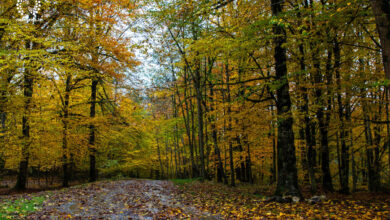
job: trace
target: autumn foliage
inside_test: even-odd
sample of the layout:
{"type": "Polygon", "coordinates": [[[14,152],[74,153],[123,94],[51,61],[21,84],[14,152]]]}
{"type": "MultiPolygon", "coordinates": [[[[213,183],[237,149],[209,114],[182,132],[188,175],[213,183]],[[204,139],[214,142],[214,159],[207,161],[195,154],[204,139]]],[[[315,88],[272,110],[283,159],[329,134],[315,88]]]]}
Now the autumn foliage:
{"type": "MultiPolygon", "coordinates": [[[[73,179],[83,181],[126,176],[158,179],[193,178],[212,180],[233,186],[247,183],[274,189],[277,196],[294,196],[302,198],[302,191],[311,193],[340,191],[345,194],[357,191],[385,191],[389,188],[390,174],[389,72],[388,68],[389,22],[388,10],[380,0],[283,1],[277,0],[173,1],[77,0],[43,1],[35,19],[18,13],[17,0],[4,0],[0,4],[0,172],[4,176],[16,176],[16,189],[26,189],[29,178],[56,177],[67,187],[73,179]]],[[[23,2],[22,9],[27,10],[35,1],[23,2]]],[[[314,213],[303,213],[305,217],[315,217],[314,213]]],[[[297,217],[296,213],[287,213],[286,217],[297,217]]],[[[247,207],[247,219],[253,207],[247,207]]],[[[229,216],[241,217],[230,211],[229,216]]]]}

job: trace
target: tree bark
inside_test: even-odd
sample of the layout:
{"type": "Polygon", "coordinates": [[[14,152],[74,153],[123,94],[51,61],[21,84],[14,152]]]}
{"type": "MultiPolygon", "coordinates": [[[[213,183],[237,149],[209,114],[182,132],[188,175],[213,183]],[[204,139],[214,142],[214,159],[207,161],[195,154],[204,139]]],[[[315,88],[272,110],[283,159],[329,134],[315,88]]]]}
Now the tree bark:
{"type": "MultiPolygon", "coordinates": [[[[283,26],[274,23],[273,28],[273,33],[274,55],[275,63],[276,79],[279,85],[276,91],[277,98],[276,102],[278,119],[278,140],[277,144],[278,164],[278,174],[277,187],[274,195],[281,196],[285,195],[302,197],[298,185],[294,139],[293,126],[293,120],[291,110],[291,100],[289,92],[289,86],[287,74],[287,63],[286,50],[283,44],[286,44],[286,32],[283,26]]],[[[271,8],[273,17],[278,17],[282,11],[282,6],[285,1],[275,0],[271,0],[271,8]]]]}
{"type": "Polygon", "coordinates": [[[334,66],[335,70],[335,74],[337,82],[337,95],[338,113],[340,124],[340,140],[341,144],[340,157],[339,164],[340,162],[340,171],[339,169],[340,177],[340,183],[341,187],[340,192],[345,194],[349,194],[349,147],[346,140],[348,136],[348,133],[346,127],[346,121],[348,117],[347,107],[344,112],[344,107],[342,99],[341,82],[340,70],[339,70],[341,62],[340,46],[338,41],[335,38],[334,46],[333,50],[335,55],[335,64],[334,66]]]}
{"type": "MultiPolygon", "coordinates": [[[[224,184],[228,184],[228,181],[226,175],[224,171],[220,150],[218,146],[218,142],[217,129],[215,123],[215,117],[210,116],[210,121],[212,133],[212,136],[214,144],[214,152],[217,158],[217,181],[220,182],[224,181],[224,184]]],[[[214,93],[213,86],[210,86],[210,95],[213,99],[214,96],[214,93]]],[[[213,112],[214,110],[214,104],[211,103],[210,111],[213,112]]]]}
{"type": "Polygon", "coordinates": [[[195,88],[196,92],[197,108],[198,131],[198,140],[200,157],[201,175],[202,178],[206,179],[207,175],[205,169],[204,147],[204,137],[203,128],[204,124],[203,119],[202,96],[201,85],[201,80],[200,71],[198,67],[195,71],[195,88]]]}
{"type": "MultiPolygon", "coordinates": [[[[8,93],[8,88],[10,83],[12,79],[12,77],[6,69],[5,73],[1,73],[0,80],[1,85],[0,90],[0,148],[4,148],[6,143],[6,135],[7,127],[6,123],[7,119],[7,110],[6,105],[8,101],[7,95],[8,93]]],[[[0,172],[4,169],[5,163],[5,159],[1,153],[0,155],[0,172]]]]}
{"type": "Polygon", "coordinates": [[[328,95],[327,102],[327,108],[323,119],[322,128],[320,131],[321,147],[321,167],[323,176],[322,181],[323,186],[324,190],[332,192],[334,191],[331,174],[330,172],[329,145],[328,135],[329,131],[329,125],[331,116],[332,100],[332,94],[331,90],[332,82],[331,63],[332,55],[332,50],[328,50],[328,55],[326,67],[326,75],[327,97],[328,95]]]}
{"type": "MultiPolygon", "coordinates": [[[[89,146],[90,156],[89,154],[90,160],[90,171],[89,182],[93,182],[97,180],[96,159],[96,149],[95,142],[96,136],[95,131],[96,133],[96,128],[94,124],[95,122],[92,121],[89,126],[90,131],[89,138],[89,146]]],[[[96,101],[97,89],[98,79],[94,78],[93,77],[91,84],[91,92],[90,113],[90,119],[93,121],[96,115],[96,101]]]]}
{"type": "Polygon", "coordinates": [[[71,74],[67,73],[65,93],[64,97],[63,116],[62,123],[63,121],[63,156],[62,160],[63,164],[63,186],[68,188],[69,184],[69,180],[70,176],[69,171],[68,147],[68,131],[69,109],[69,105],[71,86],[71,74]]]}
{"type": "Polygon", "coordinates": [[[194,130],[190,128],[191,117],[190,112],[190,108],[189,104],[187,100],[187,83],[188,85],[187,78],[187,69],[185,69],[184,76],[184,96],[185,112],[182,106],[182,108],[183,116],[185,124],[187,134],[189,142],[190,157],[191,165],[191,177],[194,178],[198,176],[198,171],[195,160],[194,155],[194,147],[193,136],[191,132],[191,131],[194,132],[194,130]]]}
{"type": "MultiPolygon", "coordinates": [[[[33,72],[35,68],[31,66],[26,68],[24,74],[24,82],[23,87],[24,93],[23,91],[25,101],[24,106],[24,112],[22,120],[22,130],[23,138],[22,155],[21,160],[19,164],[19,171],[16,184],[15,189],[19,190],[23,190],[26,188],[28,172],[29,155],[30,137],[30,120],[31,104],[33,93],[34,79],[33,72]]],[[[33,49],[35,45],[30,40],[26,45],[26,49],[33,49]]]]}
{"type": "MultiPolygon", "coordinates": [[[[372,177],[371,189],[369,190],[376,192],[380,190],[381,188],[381,183],[380,178],[381,180],[380,169],[380,159],[381,161],[380,154],[381,133],[382,128],[381,130],[382,125],[377,123],[374,127],[374,137],[373,141],[374,141],[373,145],[374,149],[373,150],[373,154],[374,158],[373,159],[373,172],[374,170],[372,177]]],[[[381,96],[381,92],[379,92],[379,96],[378,99],[381,100],[378,104],[378,111],[374,113],[374,121],[380,120],[380,119],[382,115],[382,106],[384,106],[383,101],[384,96],[380,97],[381,96]]]]}
{"type": "Polygon", "coordinates": [[[159,140],[160,139],[156,138],[157,150],[158,158],[160,166],[161,174],[162,179],[166,178],[165,177],[163,163],[161,157],[160,147],[159,140]]]}
{"type": "MultiPolygon", "coordinates": [[[[382,58],[384,67],[385,77],[389,82],[390,78],[390,0],[370,0],[373,12],[375,16],[376,25],[380,40],[382,52],[382,58]]],[[[390,84],[386,86],[386,103],[385,108],[386,116],[388,119],[389,112],[388,108],[389,98],[390,84]]],[[[390,146],[388,146],[388,165],[390,169],[390,146]]],[[[390,131],[389,133],[390,127],[388,122],[387,125],[387,133],[389,137],[390,131]]]]}
{"type": "Polygon", "coordinates": [[[231,181],[230,185],[233,186],[235,186],[235,179],[234,160],[233,150],[231,134],[232,129],[231,102],[230,86],[229,85],[230,81],[229,68],[228,64],[226,64],[226,73],[227,93],[227,98],[228,106],[227,110],[228,118],[228,128],[229,134],[228,138],[229,146],[229,153],[230,169],[231,175],[230,177],[231,181]]]}
{"type": "Polygon", "coordinates": [[[382,56],[384,68],[386,79],[390,80],[390,1],[388,0],[370,0],[373,12],[375,16],[375,18],[377,29],[379,36],[382,49],[382,56]]]}

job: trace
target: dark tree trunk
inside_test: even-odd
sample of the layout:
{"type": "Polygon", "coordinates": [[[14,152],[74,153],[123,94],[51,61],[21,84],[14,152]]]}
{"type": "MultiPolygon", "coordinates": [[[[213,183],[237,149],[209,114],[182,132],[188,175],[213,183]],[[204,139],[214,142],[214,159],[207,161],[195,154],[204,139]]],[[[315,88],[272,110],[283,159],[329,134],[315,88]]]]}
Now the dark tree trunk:
{"type": "Polygon", "coordinates": [[[70,176],[69,171],[68,148],[68,130],[69,110],[69,103],[71,87],[71,76],[72,75],[68,74],[66,80],[66,85],[64,99],[63,114],[63,121],[62,119],[63,125],[63,156],[62,160],[63,164],[63,186],[68,188],[69,184],[69,180],[70,176]]]}
{"type": "Polygon", "coordinates": [[[24,111],[25,111],[23,116],[22,123],[23,138],[24,140],[22,148],[22,158],[19,165],[19,171],[16,186],[15,188],[18,190],[22,190],[26,188],[28,169],[29,156],[30,134],[30,118],[28,114],[29,114],[30,110],[30,105],[32,97],[33,91],[33,78],[30,73],[26,71],[24,79],[25,80],[24,84],[24,88],[25,106],[24,111]]]}
{"type": "Polygon", "coordinates": [[[320,130],[321,144],[321,167],[323,176],[322,178],[322,182],[324,190],[332,192],[334,191],[330,170],[329,147],[328,135],[329,129],[329,125],[331,116],[332,100],[331,88],[332,84],[331,62],[332,56],[332,50],[329,50],[327,59],[326,68],[326,73],[327,97],[328,95],[327,102],[327,109],[326,109],[322,125],[322,129],[320,130]]]}
{"type": "Polygon", "coordinates": [[[390,1],[388,0],[370,0],[373,12],[374,13],[376,22],[377,30],[379,34],[380,41],[382,49],[382,56],[386,79],[390,79],[390,1]]]}
{"type": "Polygon", "coordinates": [[[270,184],[272,184],[277,181],[277,146],[275,134],[272,137],[273,154],[272,161],[273,159],[272,166],[272,173],[271,171],[272,176],[271,179],[270,184]]]}
{"type": "MultiPolygon", "coordinates": [[[[309,116],[309,102],[308,91],[305,85],[300,85],[302,96],[303,103],[300,107],[302,112],[304,115],[304,127],[300,131],[300,138],[305,140],[306,144],[306,148],[303,152],[302,159],[302,164],[305,169],[309,172],[304,174],[304,181],[308,182],[310,176],[311,191],[314,193],[316,190],[316,183],[314,169],[316,163],[315,158],[316,153],[314,148],[316,143],[315,136],[315,132],[311,132],[313,131],[312,127],[316,126],[311,120],[309,116]]],[[[299,59],[301,72],[305,74],[306,68],[304,57],[305,56],[303,44],[300,44],[299,47],[301,58],[299,59]]],[[[305,84],[305,79],[301,77],[299,79],[304,81],[302,82],[300,81],[299,83],[305,84]]]]}
{"type": "Polygon", "coordinates": [[[163,163],[161,158],[161,154],[160,149],[159,139],[157,137],[156,141],[157,145],[157,151],[159,163],[160,164],[161,176],[163,178],[165,178],[163,163]]]}
{"type": "MultiPolygon", "coordinates": [[[[379,35],[381,45],[383,65],[384,65],[385,77],[388,80],[390,80],[390,0],[370,0],[373,12],[375,16],[377,31],[379,35]]],[[[385,113],[386,111],[387,122],[389,117],[389,104],[388,106],[389,100],[389,94],[390,88],[389,84],[386,88],[386,108],[385,113]]],[[[388,146],[388,165],[390,169],[390,146],[388,146]]],[[[390,127],[388,122],[387,125],[387,133],[389,137],[390,131],[389,133],[390,127]]]]}
{"type": "MultiPolygon", "coordinates": [[[[191,119],[189,109],[191,108],[190,107],[187,100],[187,70],[185,70],[184,77],[184,84],[185,82],[184,91],[184,97],[185,111],[183,108],[184,108],[181,104],[182,108],[182,112],[185,124],[187,136],[188,136],[189,144],[190,155],[191,167],[191,177],[193,178],[197,177],[198,174],[194,156],[194,146],[191,132],[190,123],[191,119]]],[[[180,100],[180,96],[178,94],[178,96],[180,100]]],[[[194,130],[191,131],[194,132],[194,130]]]]}
{"type": "MultiPolygon", "coordinates": [[[[6,120],[7,116],[5,107],[6,105],[7,100],[6,93],[6,88],[2,89],[0,95],[0,127],[1,125],[0,132],[1,134],[5,133],[6,129],[6,120]]],[[[6,87],[8,83],[4,83],[4,87],[6,87]]],[[[1,80],[3,81],[4,80],[0,78],[0,80],[1,80]]],[[[2,137],[1,135],[0,138],[2,137]]]]}
{"type": "MultiPolygon", "coordinates": [[[[386,101],[385,107],[386,121],[389,122],[390,118],[389,111],[389,94],[390,90],[389,88],[385,88],[385,103],[386,101]]],[[[389,139],[386,143],[388,150],[388,167],[390,171],[390,141],[389,139]]],[[[390,123],[387,123],[386,124],[386,132],[388,139],[390,136],[390,123]]],[[[388,175],[389,179],[390,181],[390,175],[388,175]]]]}
{"type": "MultiPolygon", "coordinates": [[[[6,143],[5,136],[5,135],[7,128],[6,124],[7,118],[7,114],[6,105],[8,100],[7,95],[8,91],[8,87],[12,78],[9,74],[10,73],[3,73],[0,77],[1,88],[0,93],[0,148],[4,148],[6,143]]],[[[0,154],[0,172],[4,169],[5,163],[5,158],[2,157],[4,156],[0,154]]]]}
{"type": "MultiPolygon", "coordinates": [[[[174,146],[174,152],[175,170],[175,178],[178,178],[180,165],[177,163],[181,161],[178,160],[178,126],[176,121],[174,128],[174,138],[173,142],[174,146]]],[[[174,93],[172,96],[172,100],[173,116],[175,120],[178,116],[177,111],[176,100],[176,96],[174,93]]],[[[176,78],[174,73],[172,70],[172,75],[173,83],[176,83],[176,78]]],[[[175,88],[174,88],[175,90],[177,89],[175,88]]]]}
{"type": "MultiPolygon", "coordinates": [[[[26,188],[28,171],[29,154],[30,138],[30,117],[29,115],[31,111],[31,104],[33,93],[34,80],[33,71],[33,67],[25,69],[24,76],[24,82],[23,86],[25,103],[24,104],[24,112],[22,120],[22,131],[23,137],[22,156],[21,160],[19,164],[19,171],[16,184],[15,189],[19,190],[23,190],[26,188]]],[[[26,45],[26,48],[31,49],[34,47],[33,42],[29,41],[26,45]]]]}
{"type": "MultiPolygon", "coordinates": [[[[6,131],[6,116],[7,116],[3,109],[2,110],[0,106],[0,121],[1,125],[0,132],[0,148],[3,149],[4,147],[5,142],[4,137],[5,139],[4,135],[6,131]]],[[[5,159],[1,153],[0,156],[0,172],[2,172],[4,168],[5,164],[5,159]]],[[[0,101],[0,105],[4,105],[1,102],[3,101],[0,101]]],[[[0,98],[1,100],[1,96],[0,98]]]]}
{"type": "MultiPolygon", "coordinates": [[[[275,193],[276,196],[288,195],[302,197],[298,185],[296,162],[295,148],[294,144],[293,121],[291,110],[291,100],[289,92],[289,87],[287,75],[287,63],[286,50],[283,44],[286,42],[286,33],[284,27],[280,25],[274,24],[273,29],[274,38],[273,41],[275,50],[274,53],[276,77],[279,86],[276,91],[277,98],[276,102],[278,119],[278,140],[277,144],[278,164],[278,174],[277,187],[275,193]]],[[[272,15],[276,17],[282,12],[282,6],[285,1],[275,0],[271,0],[272,15]]]]}
{"type": "Polygon", "coordinates": [[[354,152],[353,151],[351,155],[352,157],[352,171],[353,183],[353,187],[352,191],[355,192],[356,192],[357,188],[357,177],[356,164],[354,156],[354,152]]]}
{"type": "MultiPolygon", "coordinates": [[[[271,121],[271,128],[269,129],[272,129],[272,145],[273,149],[272,154],[272,162],[271,173],[270,184],[273,184],[277,179],[277,148],[276,143],[277,145],[276,136],[276,129],[275,122],[271,121]]],[[[271,105],[270,108],[272,119],[274,119],[274,115],[275,115],[274,111],[274,107],[275,106],[271,105]]]]}
{"type": "Polygon", "coordinates": [[[194,78],[195,84],[196,95],[197,105],[197,110],[198,130],[198,139],[200,158],[200,162],[201,170],[200,168],[201,173],[201,177],[205,179],[207,178],[207,175],[205,169],[204,147],[204,140],[203,125],[204,127],[203,116],[202,99],[201,80],[200,71],[198,67],[196,71],[195,69],[195,80],[194,78]]]}
{"type": "MultiPolygon", "coordinates": [[[[93,182],[97,180],[96,159],[96,149],[95,142],[96,136],[95,131],[96,133],[96,128],[93,121],[90,125],[89,127],[90,131],[89,140],[90,162],[90,171],[89,182],[93,182]]],[[[96,112],[96,102],[97,88],[98,80],[95,78],[92,79],[91,88],[91,92],[90,113],[90,119],[92,120],[95,118],[96,112]]]]}
{"type": "MultiPolygon", "coordinates": [[[[201,85],[202,87],[201,79],[202,81],[201,72],[201,63],[199,59],[195,59],[195,69],[193,72],[192,76],[194,83],[196,99],[197,111],[198,133],[198,142],[200,158],[200,175],[203,179],[207,179],[207,174],[205,168],[205,164],[204,143],[204,126],[203,115],[204,117],[202,103],[203,99],[202,90],[201,85]]],[[[196,41],[198,40],[198,35],[197,37],[198,32],[197,28],[198,28],[195,23],[192,23],[192,27],[191,25],[193,36],[193,40],[196,41]]]]}
{"type": "MultiPolygon", "coordinates": [[[[373,151],[373,167],[373,171],[372,175],[370,191],[374,191],[375,192],[380,191],[381,187],[381,183],[380,178],[381,180],[380,169],[380,153],[381,133],[381,124],[376,124],[374,127],[374,141],[373,145],[374,149],[372,149],[373,151]]],[[[380,91],[378,99],[381,100],[378,104],[378,112],[375,112],[374,117],[374,121],[379,121],[382,114],[383,99],[380,97],[381,93],[380,91]]]]}
{"type": "Polygon", "coordinates": [[[371,126],[368,109],[368,104],[366,100],[365,102],[366,96],[366,92],[363,92],[362,96],[363,104],[362,103],[363,108],[364,124],[365,130],[364,130],[366,142],[366,152],[367,164],[366,162],[368,177],[368,186],[370,191],[377,191],[376,189],[375,178],[374,159],[373,148],[372,150],[373,143],[373,139],[372,135],[371,126]]]}
{"type": "MultiPolygon", "coordinates": [[[[214,152],[217,158],[217,181],[221,183],[223,179],[224,184],[228,184],[228,181],[226,175],[224,171],[220,150],[218,146],[217,127],[216,129],[215,118],[210,116],[210,121],[212,132],[212,136],[214,144],[214,152]]],[[[210,86],[210,95],[213,99],[214,97],[214,91],[212,86],[210,86]]],[[[214,104],[211,104],[210,107],[210,111],[213,112],[214,110],[214,104]]]]}
{"type": "MultiPolygon", "coordinates": [[[[227,63],[226,65],[226,74],[227,92],[227,100],[228,104],[227,113],[229,118],[228,119],[228,131],[231,132],[232,130],[231,104],[231,98],[229,82],[230,83],[229,67],[227,63]]],[[[233,147],[231,138],[229,136],[229,155],[231,178],[231,186],[235,186],[235,173],[234,164],[233,147]]]]}
{"type": "MultiPolygon", "coordinates": [[[[0,148],[3,148],[4,138],[4,136],[3,136],[6,131],[6,123],[7,113],[6,115],[7,89],[8,85],[11,79],[7,73],[7,70],[3,70],[0,75],[0,105],[0,148]]],[[[4,25],[6,25],[2,22],[0,22],[0,50],[4,50],[5,48],[5,42],[1,41],[4,33],[4,25]]],[[[0,156],[0,172],[3,168],[4,162],[5,162],[1,155],[0,156]]],[[[4,59],[6,57],[2,56],[1,55],[0,59],[4,59]]]]}
{"type": "Polygon", "coordinates": [[[166,164],[165,164],[167,171],[166,169],[167,176],[165,177],[170,178],[170,167],[168,153],[169,149],[168,146],[168,142],[166,138],[165,137],[164,143],[165,141],[165,158],[166,164]]]}
{"type": "Polygon", "coordinates": [[[192,152],[192,156],[194,164],[192,167],[192,177],[199,177],[199,171],[197,157],[197,145],[195,135],[195,121],[194,110],[194,106],[192,102],[192,100],[190,100],[189,105],[190,109],[191,132],[192,130],[191,137],[192,135],[191,141],[192,139],[192,144],[191,143],[190,147],[192,146],[192,150],[190,149],[192,152]]]}
{"type": "Polygon", "coordinates": [[[348,133],[346,127],[347,111],[346,107],[344,112],[344,106],[342,100],[341,81],[340,70],[339,70],[341,62],[340,59],[341,59],[339,42],[335,38],[334,46],[333,50],[335,55],[335,64],[334,66],[337,83],[337,93],[338,113],[340,124],[340,140],[341,144],[340,157],[340,168],[339,172],[340,176],[340,185],[341,187],[340,192],[345,194],[349,194],[349,147],[346,140],[348,136],[348,133]]]}

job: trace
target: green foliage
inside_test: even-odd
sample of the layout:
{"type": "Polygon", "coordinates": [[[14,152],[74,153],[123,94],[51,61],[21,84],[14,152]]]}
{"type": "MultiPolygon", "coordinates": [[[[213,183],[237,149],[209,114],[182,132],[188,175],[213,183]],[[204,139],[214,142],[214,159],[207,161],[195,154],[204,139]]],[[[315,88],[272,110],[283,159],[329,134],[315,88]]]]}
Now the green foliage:
{"type": "Polygon", "coordinates": [[[41,196],[37,196],[37,197],[26,198],[22,198],[12,201],[8,200],[0,202],[0,219],[9,219],[22,218],[27,215],[38,210],[42,207],[44,200],[45,202],[45,197],[41,196]]]}
{"type": "Polygon", "coordinates": [[[178,185],[181,185],[195,182],[200,181],[201,181],[201,178],[194,178],[192,179],[170,179],[170,182],[171,180],[174,184],[178,185]]]}

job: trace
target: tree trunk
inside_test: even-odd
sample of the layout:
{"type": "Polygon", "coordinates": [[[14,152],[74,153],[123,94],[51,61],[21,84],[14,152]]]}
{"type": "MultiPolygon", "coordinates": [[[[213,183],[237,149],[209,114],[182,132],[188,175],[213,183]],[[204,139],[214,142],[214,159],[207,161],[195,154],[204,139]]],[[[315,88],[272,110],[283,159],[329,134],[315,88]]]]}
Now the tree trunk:
{"type": "MultiPolygon", "coordinates": [[[[217,128],[216,127],[215,117],[210,116],[210,121],[212,132],[212,136],[214,144],[214,152],[217,158],[217,181],[221,183],[223,179],[224,184],[228,184],[228,181],[226,175],[224,171],[220,150],[218,146],[217,128]]],[[[214,97],[214,91],[212,86],[210,86],[210,95],[213,99],[214,97]]],[[[214,110],[214,106],[211,102],[210,107],[210,111],[213,112],[214,110]]]]}
{"type": "MultiPolygon", "coordinates": [[[[380,190],[381,189],[381,185],[380,178],[381,180],[380,171],[380,153],[381,133],[381,124],[376,124],[374,127],[374,139],[373,148],[374,146],[373,153],[373,171],[371,189],[369,190],[376,192],[380,190]]],[[[380,91],[378,99],[381,100],[378,104],[378,112],[376,112],[375,111],[373,120],[376,121],[380,120],[382,113],[383,99],[380,97],[381,93],[380,91]]]]}
{"type": "Polygon", "coordinates": [[[190,100],[189,105],[191,110],[190,111],[190,115],[191,115],[190,119],[191,123],[191,132],[192,130],[191,137],[192,135],[191,141],[192,139],[192,144],[191,146],[193,147],[192,154],[194,164],[192,172],[193,174],[193,178],[195,177],[199,177],[199,172],[197,156],[197,145],[195,135],[195,126],[194,105],[192,102],[192,100],[190,100]]]}
{"type": "MultiPolygon", "coordinates": [[[[22,156],[21,160],[19,164],[19,171],[16,184],[15,189],[20,190],[24,190],[26,187],[28,171],[29,154],[30,138],[30,117],[29,115],[31,111],[31,104],[33,93],[34,80],[33,71],[34,67],[29,67],[25,69],[24,76],[24,82],[23,86],[25,103],[24,104],[24,112],[22,120],[22,131],[23,137],[22,156]]],[[[33,42],[29,41],[26,45],[26,49],[33,49],[33,42]]]]}
{"type": "Polygon", "coordinates": [[[159,161],[161,173],[161,177],[164,179],[165,177],[163,163],[161,157],[160,147],[159,140],[160,139],[156,138],[157,148],[158,159],[159,161]]]}
{"type": "Polygon", "coordinates": [[[203,125],[204,127],[203,120],[203,114],[202,101],[201,80],[200,71],[198,67],[196,71],[195,69],[195,80],[194,78],[195,84],[196,95],[197,105],[197,110],[198,130],[198,139],[200,158],[200,162],[201,170],[200,168],[201,173],[201,177],[206,180],[207,175],[205,169],[204,146],[204,142],[203,125]]]}
{"type": "Polygon", "coordinates": [[[274,110],[274,106],[272,105],[271,104],[270,109],[272,117],[271,125],[272,133],[272,145],[273,149],[272,154],[272,160],[271,175],[270,184],[272,184],[277,181],[277,146],[276,135],[277,133],[275,123],[273,120],[274,120],[274,114],[275,116],[274,110]]]}
{"type": "MultiPolygon", "coordinates": [[[[274,24],[273,31],[274,36],[273,41],[275,50],[274,52],[276,79],[279,85],[276,91],[277,98],[276,102],[278,119],[278,140],[277,144],[278,164],[278,174],[277,187],[274,195],[281,196],[285,195],[302,197],[298,185],[296,162],[295,148],[294,144],[293,121],[291,110],[291,100],[289,92],[289,87],[287,75],[287,63],[286,50],[283,44],[286,44],[286,33],[284,27],[280,25],[274,24]]],[[[282,6],[285,1],[275,0],[271,0],[272,16],[277,17],[282,11],[282,6]]]]}
{"type": "Polygon", "coordinates": [[[357,188],[357,176],[356,165],[354,156],[354,152],[353,151],[351,155],[352,157],[352,170],[353,186],[352,191],[355,192],[356,192],[357,188]]]}
{"type": "MultiPolygon", "coordinates": [[[[390,118],[389,111],[389,96],[390,90],[389,88],[385,88],[385,103],[386,101],[385,107],[386,121],[389,122],[390,118]]],[[[386,143],[388,150],[388,167],[390,171],[390,140],[387,140],[386,143]]],[[[386,124],[386,132],[388,139],[390,136],[390,123],[387,123],[386,124]]],[[[388,175],[389,177],[389,183],[390,181],[390,175],[388,175]]]]}
{"type": "MultiPolygon", "coordinates": [[[[313,131],[312,127],[315,126],[311,120],[309,116],[309,104],[308,91],[305,85],[301,86],[300,84],[300,91],[301,89],[303,103],[300,107],[302,112],[304,115],[304,122],[305,126],[300,131],[301,135],[301,139],[305,139],[307,151],[303,151],[302,160],[302,167],[308,171],[308,176],[305,172],[304,177],[305,181],[308,181],[309,176],[310,177],[311,190],[313,194],[316,190],[316,183],[314,169],[316,163],[315,158],[316,153],[314,149],[316,143],[315,138],[315,133],[311,132],[313,131]]],[[[306,70],[304,58],[305,54],[304,51],[303,44],[299,44],[299,48],[301,56],[300,60],[300,68],[303,74],[306,70]]],[[[305,78],[303,82],[298,82],[304,84],[305,84],[305,78]]]]}
{"type": "Polygon", "coordinates": [[[63,164],[63,186],[68,188],[69,184],[69,178],[70,176],[69,171],[68,150],[68,130],[69,110],[69,103],[71,87],[71,74],[67,74],[66,82],[65,95],[64,94],[63,118],[62,123],[63,121],[63,156],[62,160],[63,164]]]}
{"type": "MultiPolygon", "coordinates": [[[[175,170],[175,177],[178,178],[179,170],[178,172],[179,167],[178,162],[177,156],[178,158],[178,128],[177,121],[175,122],[174,131],[174,138],[173,142],[174,148],[174,152],[175,170]]],[[[176,101],[176,97],[174,93],[172,96],[172,107],[174,112],[173,116],[176,121],[177,116],[178,116],[177,112],[176,101]]],[[[175,77],[173,72],[172,75],[172,76],[175,82],[175,77]]],[[[176,91],[176,88],[175,89],[176,91]]]]}
{"type": "MultiPolygon", "coordinates": [[[[195,162],[194,153],[194,145],[192,137],[193,137],[191,131],[194,132],[194,130],[190,128],[191,117],[190,112],[190,107],[187,100],[187,70],[185,70],[184,75],[184,85],[185,83],[184,90],[184,97],[185,111],[183,108],[184,108],[182,104],[182,112],[185,124],[187,136],[188,136],[189,144],[190,155],[191,167],[191,177],[193,178],[197,177],[197,167],[195,162]],[[186,119],[187,117],[187,121],[186,119]]],[[[179,100],[180,103],[180,97],[178,94],[179,100]]]]}
{"type": "MultiPolygon", "coordinates": [[[[0,149],[5,149],[6,139],[5,141],[5,136],[7,128],[6,124],[7,118],[7,112],[6,105],[8,100],[7,95],[8,91],[8,87],[12,79],[11,75],[8,73],[3,73],[0,77],[1,82],[0,80],[1,85],[0,89],[0,149]]],[[[5,163],[5,158],[2,157],[4,156],[0,154],[0,172],[4,169],[5,163]]]]}
{"type": "MultiPolygon", "coordinates": [[[[377,31],[379,35],[381,45],[383,65],[384,65],[385,77],[388,80],[390,80],[390,0],[370,0],[373,12],[375,16],[377,31]]],[[[387,131],[388,137],[390,133],[389,128],[390,128],[388,120],[389,110],[388,111],[389,96],[388,94],[390,89],[390,85],[386,85],[386,107],[387,127],[387,131]]],[[[390,146],[388,146],[388,165],[390,169],[390,146]]]]}
{"type": "Polygon", "coordinates": [[[332,94],[331,90],[332,82],[331,63],[332,55],[332,50],[329,50],[327,59],[326,68],[326,75],[327,97],[328,95],[327,102],[327,108],[323,119],[323,123],[321,124],[322,128],[320,131],[321,145],[321,167],[323,176],[322,181],[323,186],[324,190],[332,192],[334,191],[330,170],[329,147],[329,142],[328,138],[329,126],[331,116],[332,100],[332,94]]]}
{"type": "Polygon", "coordinates": [[[231,137],[232,126],[231,105],[231,98],[229,82],[230,83],[229,67],[227,63],[226,66],[226,73],[227,93],[227,98],[228,106],[227,110],[228,118],[228,127],[229,135],[228,139],[229,145],[229,155],[231,178],[231,186],[235,186],[235,179],[234,160],[233,149],[231,137]]]}
{"type": "Polygon", "coordinates": [[[365,150],[366,152],[367,164],[366,162],[368,177],[368,186],[370,191],[373,192],[377,191],[375,182],[375,178],[374,159],[373,147],[374,143],[372,135],[371,126],[369,115],[368,106],[368,102],[364,99],[368,98],[366,97],[366,93],[367,92],[363,91],[362,96],[363,118],[364,116],[364,130],[366,142],[365,150]]]}
{"type": "Polygon", "coordinates": [[[273,154],[272,159],[273,160],[272,163],[272,173],[271,171],[272,177],[270,183],[271,184],[272,184],[277,181],[277,149],[276,136],[275,138],[276,131],[272,137],[273,154]]]}
{"type": "Polygon", "coordinates": [[[335,55],[335,66],[334,64],[336,78],[337,82],[337,93],[338,113],[340,124],[340,140],[341,144],[340,157],[340,183],[341,187],[340,192],[345,194],[349,194],[349,147],[346,140],[348,137],[348,133],[346,127],[347,111],[346,107],[344,112],[344,106],[342,100],[341,81],[340,70],[339,70],[341,59],[339,43],[335,38],[334,46],[333,50],[335,55]]]}
{"type": "MultiPolygon", "coordinates": [[[[89,127],[90,131],[89,140],[90,162],[90,173],[89,182],[93,182],[97,180],[96,159],[96,155],[95,136],[96,128],[93,121],[92,121],[89,127]]],[[[90,114],[90,120],[94,120],[96,113],[96,102],[97,88],[98,80],[95,78],[92,79],[91,88],[91,93],[90,114]]]]}
{"type": "Polygon", "coordinates": [[[23,140],[24,138],[22,149],[22,157],[19,166],[19,171],[16,186],[15,188],[18,190],[23,190],[26,188],[28,169],[29,156],[30,134],[30,116],[29,118],[30,110],[30,106],[33,93],[33,84],[34,80],[30,71],[26,70],[24,78],[24,96],[25,100],[24,113],[22,121],[22,126],[23,140]]]}
{"type": "Polygon", "coordinates": [[[390,80],[390,1],[388,0],[370,0],[373,12],[375,16],[375,18],[377,29],[379,36],[382,49],[382,56],[386,79],[390,80]]]}

